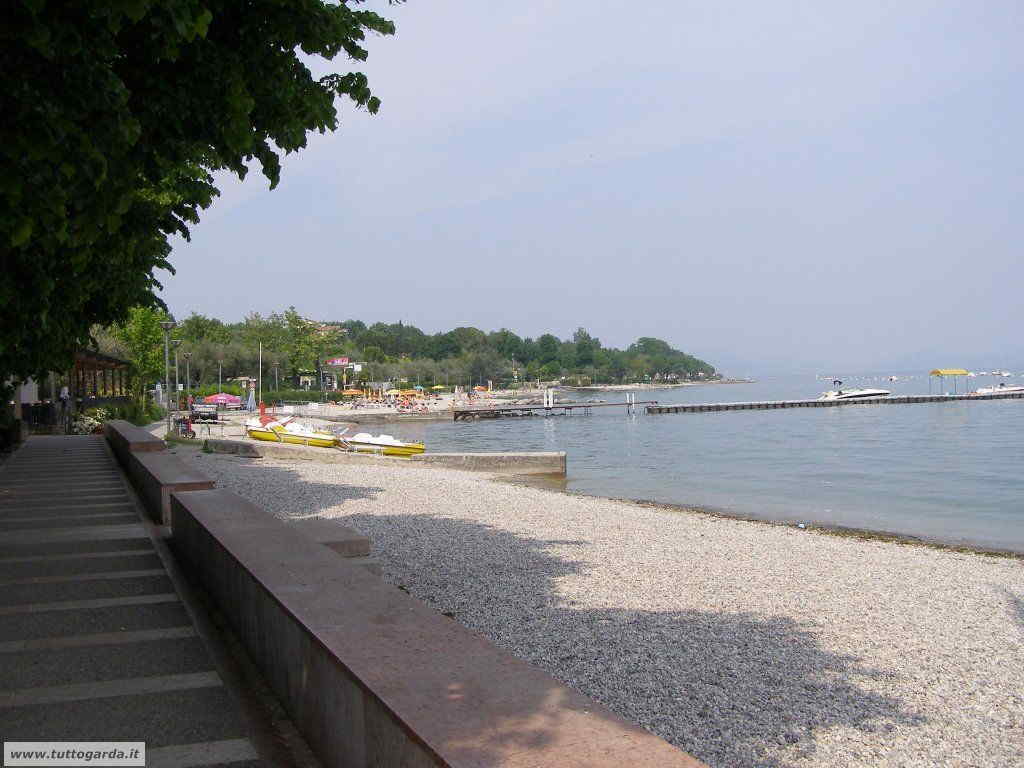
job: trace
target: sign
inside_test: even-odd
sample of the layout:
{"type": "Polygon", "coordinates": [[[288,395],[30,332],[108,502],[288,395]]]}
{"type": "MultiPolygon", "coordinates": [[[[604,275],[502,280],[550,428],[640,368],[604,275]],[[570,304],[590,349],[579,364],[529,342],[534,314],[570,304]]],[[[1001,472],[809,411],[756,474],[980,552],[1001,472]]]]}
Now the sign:
{"type": "Polygon", "coordinates": [[[326,365],[337,366],[341,366],[346,365],[350,362],[348,357],[338,357],[325,361],[326,365]]]}

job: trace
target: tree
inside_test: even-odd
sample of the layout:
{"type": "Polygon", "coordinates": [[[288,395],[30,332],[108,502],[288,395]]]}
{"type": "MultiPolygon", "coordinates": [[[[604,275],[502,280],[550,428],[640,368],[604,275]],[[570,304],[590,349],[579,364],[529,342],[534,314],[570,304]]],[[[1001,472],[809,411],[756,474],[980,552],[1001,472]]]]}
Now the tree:
{"type": "Polygon", "coordinates": [[[302,56],[367,58],[362,43],[367,33],[394,34],[394,25],[374,12],[324,0],[95,0],[86,2],[11,0],[4,5],[0,27],[0,90],[4,95],[4,118],[0,125],[0,327],[0,380],[68,368],[75,348],[86,343],[90,326],[126,320],[130,307],[159,307],[157,272],[171,269],[169,235],[185,236],[217,194],[213,173],[226,170],[244,178],[251,162],[257,161],[273,189],[280,177],[279,155],[304,148],[308,131],[331,132],[339,123],[334,99],[343,97],[375,114],[379,106],[363,73],[331,73],[315,79],[302,56]]]}
{"type": "Polygon", "coordinates": [[[112,328],[112,335],[119,341],[126,353],[131,364],[130,385],[134,396],[139,399],[143,399],[148,388],[158,380],[163,380],[165,375],[164,332],[159,323],[169,318],[165,312],[149,307],[137,307],[129,309],[127,321],[112,328]]]}
{"type": "Polygon", "coordinates": [[[599,340],[595,339],[583,328],[579,327],[574,334],[573,341],[576,348],[576,360],[578,365],[583,366],[591,366],[594,362],[595,351],[600,348],[600,344],[599,340]]]}
{"type": "Polygon", "coordinates": [[[216,344],[227,344],[231,338],[230,332],[221,320],[192,312],[190,316],[180,323],[176,332],[177,337],[195,344],[205,339],[216,344]]]}
{"type": "Polygon", "coordinates": [[[537,347],[538,359],[541,364],[545,364],[554,360],[558,357],[561,345],[561,343],[558,338],[551,334],[544,334],[537,339],[537,347]]]}
{"type": "Polygon", "coordinates": [[[484,348],[471,353],[467,356],[467,369],[472,382],[484,384],[489,380],[501,379],[505,371],[505,362],[498,353],[493,350],[484,348]]]}
{"type": "Polygon", "coordinates": [[[286,332],[286,339],[284,347],[288,355],[292,375],[298,375],[300,371],[307,371],[316,369],[319,354],[317,332],[313,325],[301,316],[292,305],[284,314],[284,325],[286,332]]]}
{"type": "Polygon", "coordinates": [[[521,338],[507,328],[503,328],[498,331],[492,333],[488,335],[488,342],[491,348],[506,359],[514,359],[523,360],[523,342],[521,338]]]}

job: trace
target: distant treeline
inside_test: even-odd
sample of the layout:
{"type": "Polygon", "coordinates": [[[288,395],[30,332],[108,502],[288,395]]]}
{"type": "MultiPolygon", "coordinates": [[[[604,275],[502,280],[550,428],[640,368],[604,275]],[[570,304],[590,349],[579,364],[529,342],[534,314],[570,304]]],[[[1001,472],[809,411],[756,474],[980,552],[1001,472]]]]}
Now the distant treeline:
{"type": "MultiPolygon", "coordinates": [[[[258,348],[262,341],[264,382],[274,381],[275,373],[282,385],[296,383],[299,376],[321,370],[323,361],[340,356],[366,364],[360,373],[349,372],[348,382],[399,380],[435,384],[507,383],[513,381],[566,379],[579,384],[710,378],[716,375],[714,367],[656,338],[642,337],[624,350],[607,347],[581,327],[565,341],[551,334],[526,339],[505,328],[488,333],[475,327],[462,327],[431,335],[403,322],[366,324],[360,320],[310,321],[293,308],[264,317],[254,312],[236,324],[194,313],[179,322],[172,335],[180,341],[178,353],[188,353],[190,378],[195,386],[217,383],[219,368],[224,381],[239,376],[255,376],[258,366],[258,348]]],[[[140,351],[126,346],[125,340],[147,338],[147,347],[160,340],[156,364],[162,367],[162,336],[153,332],[161,318],[147,316],[152,310],[136,310],[130,323],[142,324],[149,330],[127,327],[96,331],[104,350],[132,358],[140,351]]],[[[184,377],[184,367],[179,363],[179,376],[184,377]]],[[[153,376],[163,378],[155,367],[153,376]]]]}

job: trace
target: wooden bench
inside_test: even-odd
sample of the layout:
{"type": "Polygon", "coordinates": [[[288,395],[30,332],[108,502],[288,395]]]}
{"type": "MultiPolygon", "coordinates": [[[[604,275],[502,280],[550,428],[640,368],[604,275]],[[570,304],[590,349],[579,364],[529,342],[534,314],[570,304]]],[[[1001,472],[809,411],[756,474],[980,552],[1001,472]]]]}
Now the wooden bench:
{"type": "Polygon", "coordinates": [[[324,766],[504,766],[509,768],[642,766],[648,768],[697,768],[702,763],[528,664],[392,586],[372,576],[246,500],[222,489],[171,493],[173,548],[188,570],[214,600],[324,766]]]}

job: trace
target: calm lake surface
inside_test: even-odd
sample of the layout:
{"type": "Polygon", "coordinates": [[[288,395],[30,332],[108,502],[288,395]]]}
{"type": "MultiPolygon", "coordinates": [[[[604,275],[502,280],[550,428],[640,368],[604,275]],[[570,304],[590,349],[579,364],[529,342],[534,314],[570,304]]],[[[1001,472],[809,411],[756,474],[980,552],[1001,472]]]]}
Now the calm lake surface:
{"type": "MultiPolygon", "coordinates": [[[[1024,552],[1024,449],[1024,400],[880,406],[860,405],[825,408],[654,415],[627,416],[624,409],[597,409],[585,416],[388,425],[398,436],[425,440],[430,451],[568,451],[567,490],[589,494],[706,507],[765,519],[827,523],[1024,552]]],[[[709,385],[638,393],[638,400],[699,403],[814,398],[831,385],[812,376],[764,379],[752,384],[709,385]]],[[[898,394],[928,394],[929,378],[919,375],[893,383],[880,376],[841,377],[845,387],[881,387],[898,394]]],[[[578,396],[622,402],[622,392],[578,396]]],[[[970,379],[970,388],[993,385],[990,378],[970,379]]]]}

